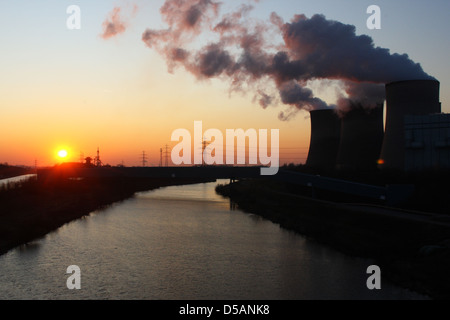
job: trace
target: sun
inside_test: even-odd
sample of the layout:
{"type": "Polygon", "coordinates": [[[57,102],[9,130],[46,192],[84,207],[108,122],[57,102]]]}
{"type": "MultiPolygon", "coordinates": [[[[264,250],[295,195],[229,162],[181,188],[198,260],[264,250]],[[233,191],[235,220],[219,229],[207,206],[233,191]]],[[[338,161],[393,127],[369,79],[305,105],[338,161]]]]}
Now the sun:
{"type": "Polygon", "coordinates": [[[68,154],[69,153],[65,150],[62,150],[58,151],[58,156],[61,158],[66,158],[68,154]]]}

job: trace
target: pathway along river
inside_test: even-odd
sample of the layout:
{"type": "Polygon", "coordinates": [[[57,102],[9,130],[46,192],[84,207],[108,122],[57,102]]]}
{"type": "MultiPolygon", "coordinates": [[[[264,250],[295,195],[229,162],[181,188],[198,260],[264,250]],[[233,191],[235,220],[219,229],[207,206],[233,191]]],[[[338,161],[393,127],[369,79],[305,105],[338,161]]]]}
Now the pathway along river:
{"type": "Polygon", "coordinates": [[[217,182],[192,185],[167,187],[147,192],[138,193],[135,197],[94,213],[88,217],[69,223],[42,239],[28,245],[10,251],[0,257],[0,299],[242,299],[423,299],[427,297],[394,286],[382,278],[382,289],[371,291],[366,288],[368,260],[349,257],[314,242],[292,232],[281,229],[278,225],[254,215],[231,209],[229,201],[216,194],[214,189],[217,182]],[[70,275],[65,272],[69,265],[77,265],[81,270],[81,290],[69,290],[65,284],[70,275]]]}

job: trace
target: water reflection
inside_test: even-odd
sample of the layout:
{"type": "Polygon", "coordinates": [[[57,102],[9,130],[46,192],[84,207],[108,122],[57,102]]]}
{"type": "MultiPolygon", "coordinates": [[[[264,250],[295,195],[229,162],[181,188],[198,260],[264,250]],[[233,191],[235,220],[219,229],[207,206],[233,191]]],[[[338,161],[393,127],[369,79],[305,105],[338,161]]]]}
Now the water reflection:
{"type": "Polygon", "coordinates": [[[5,186],[9,184],[13,184],[25,181],[32,179],[34,179],[38,176],[35,174],[26,174],[28,175],[23,175],[5,179],[0,179],[0,187],[5,186]]]}
{"type": "Polygon", "coordinates": [[[424,297],[384,282],[381,292],[370,292],[365,286],[366,277],[365,271],[370,261],[345,256],[286,230],[256,215],[244,213],[236,208],[228,199],[223,198],[215,193],[215,183],[170,187],[137,194],[134,198],[113,205],[104,210],[93,213],[85,219],[72,222],[27,247],[11,251],[0,257],[0,299],[235,299],[381,299],[420,299],[424,297]],[[72,264],[79,265],[82,273],[82,289],[75,292],[66,288],[66,268],[72,264]]]}
{"type": "Polygon", "coordinates": [[[230,207],[230,211],[235,211],[237,209],[237,205],[236,202],[235,202],[230,199],[229,202],[230,207]]]}
{"type": "Polygon", "coordinates": [[[28,243],[19,246],[18,249],[18,251],[22,254],[34,253],[39,250],[41,245],[40,242],[36,241],[28,243]]]}

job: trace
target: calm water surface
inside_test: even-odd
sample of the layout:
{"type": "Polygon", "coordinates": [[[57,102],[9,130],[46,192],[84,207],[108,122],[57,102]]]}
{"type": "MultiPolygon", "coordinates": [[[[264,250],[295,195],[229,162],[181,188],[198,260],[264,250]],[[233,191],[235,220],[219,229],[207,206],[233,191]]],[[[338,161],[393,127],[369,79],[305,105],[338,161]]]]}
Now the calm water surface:
{"type": "Polygon", "coordinates": [[[229,201],[216,194],[214,188],[217,183],[162,188],[154,191],[139,193],[133,198],[114,205],[104,210],[92,213],[89,217],[72,222],[32,244],[15,249],[0,257],[0,299],[287,299],[421,299],[425,297],[382,281],[382,290],[371,291],[366,288],[366,270],[371,261],[349,257],[288,231],[282,230],[279,226],[257,216],[230,209],[229,201]],[[81,270],[81,290],[69,290],[66,286],[66,268],[71,265],[78,265],[81,270]]]}
{"type": "Polygon", "coordinates": [[[26,174],[28,175],[23,175],[10,178],[4,179],[0,179],[0,187],[8,184],[9,183],[15,183],[28,180],[36,177],[36,174],[26,174]]]}

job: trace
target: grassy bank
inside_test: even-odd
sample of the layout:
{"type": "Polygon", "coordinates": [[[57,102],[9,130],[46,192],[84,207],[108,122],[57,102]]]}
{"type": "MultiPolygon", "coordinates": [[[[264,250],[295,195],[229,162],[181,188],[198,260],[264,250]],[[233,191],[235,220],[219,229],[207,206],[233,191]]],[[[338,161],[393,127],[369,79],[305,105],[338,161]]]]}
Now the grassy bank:
{"type": "Polygon", "coordinates": [[[30,242],[43,236],[70,221],[88,215],[92,212],[116,202],[124,200],[133,196],[135,192],[149,190],[165,186],[206,182],[205,179],[160,179],[104,178],[100,180],[93,179],[75,180],[55,180],[49,183],[35,180],[22,182],[20,187],[11,187],[0,192],[0,255],[15,247],[30,242]]]}
{"type": "Polygon", "coordinates": [[[388,209],[371,206],[353,206],[340,203],[312,199],[292,192],[290,187],[281,183],[259,180],[243,180],[230,185],[222,185],[215,188],[219,194],[229,197],[243,210],[257,214],[277,223],[282,227],[302,234],[350,255],[376,259],[384,274],[392,281],[398,284],[439,299],[450,299],[450,278],[448,272],[450,265],[450,232],[448,216],[415,216],[411,220],[406,212],[392,212],[388,209]]]}

